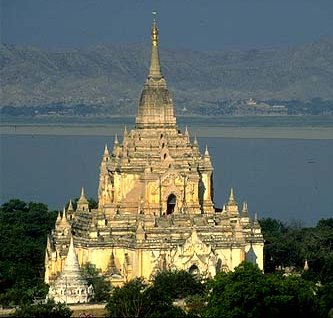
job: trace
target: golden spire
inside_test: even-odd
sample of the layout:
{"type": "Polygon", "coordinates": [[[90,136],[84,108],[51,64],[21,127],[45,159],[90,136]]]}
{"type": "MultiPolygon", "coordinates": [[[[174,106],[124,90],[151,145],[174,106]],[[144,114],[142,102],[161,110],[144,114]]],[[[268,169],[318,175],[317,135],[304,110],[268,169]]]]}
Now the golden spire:
{"type": "Polygon", "coordinates": [[[148,77],[150,78],[157,79],[157,80],[162,78],[163,77],[161,73],[160,66],[159,56],[158,43],[158,29],[156,20],[155,15],[156,17],[156,12],[153,12],[154,17],[152,26],[151,31],[152,48],[151,51],[151,61],[149,73],[148,77]]]}
{"type": "Polygon", "coordinates": [[[154,17],[153,20],[152,30],[151,32],[152,46],[153,46],[157,47],[158,45],[158,30],[156,20],[156,12],[153,12],[154,17]]]}

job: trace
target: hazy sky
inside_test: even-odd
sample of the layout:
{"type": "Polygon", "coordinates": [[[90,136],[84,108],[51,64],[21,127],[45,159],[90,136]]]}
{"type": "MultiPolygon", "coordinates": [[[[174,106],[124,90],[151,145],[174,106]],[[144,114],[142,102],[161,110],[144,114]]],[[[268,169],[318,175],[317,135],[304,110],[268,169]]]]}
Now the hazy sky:
{"type": "Polygon", "coordinates": [[[151,21],[151,11],[158,10],[158,21],[160,30],[161,46],[171,48],[183,48],[213,50],[264,47],[274,47],[299,44],[333,36],[333,0],[193,0],[61,0],[1,0],[1,30],[3,43],[15,43],[23,45],[34,45],[53,48],[89,46],[101,43],[149,43],[148,35],[151,21]]]}

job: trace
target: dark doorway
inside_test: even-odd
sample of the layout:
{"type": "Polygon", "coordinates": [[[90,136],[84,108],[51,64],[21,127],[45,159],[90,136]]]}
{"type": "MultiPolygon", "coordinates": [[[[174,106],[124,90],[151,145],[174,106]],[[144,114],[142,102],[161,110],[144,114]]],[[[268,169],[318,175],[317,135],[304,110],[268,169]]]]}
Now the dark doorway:
{"type": "Polygon", "coordinates": [[[176,196],[174,194],[170,194],[167,201],[167,215],[169,215],[173,213],[175,208],[176,202],[176,196]]]}
{"type": "Polygon", "coordinates": [[[199,276],[200,272],[198,267],[196,266],[198,265],[193,264],[189,269],[189,273],[193,275],[194,276],[199,276]]]}

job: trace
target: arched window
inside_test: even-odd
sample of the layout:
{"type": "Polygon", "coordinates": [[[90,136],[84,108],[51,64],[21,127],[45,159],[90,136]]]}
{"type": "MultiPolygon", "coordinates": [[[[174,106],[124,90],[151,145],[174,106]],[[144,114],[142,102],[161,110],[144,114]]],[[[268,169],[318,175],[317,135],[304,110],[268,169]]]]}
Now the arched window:
{"type": "Polygon", "coordinates": [[[174,194],[170,194],[167,200],[167,215],[169,215],[173,213],[175,208],[176,202],[176,196],[174,194]]]}

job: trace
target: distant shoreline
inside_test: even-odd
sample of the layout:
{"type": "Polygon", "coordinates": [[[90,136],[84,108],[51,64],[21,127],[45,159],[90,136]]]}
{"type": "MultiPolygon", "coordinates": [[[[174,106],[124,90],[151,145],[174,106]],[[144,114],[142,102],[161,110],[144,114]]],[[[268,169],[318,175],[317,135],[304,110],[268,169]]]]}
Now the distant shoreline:
{"type": "MultiPolygon", "coordinates": [[[[292,139],[333,139],[333,127],[316,127],[312,126],[290,127],[276,127],[248,126],[244,127],[216,125],[204,125],[189,123],[188,128],[191,136],[204,137],[231,138],[241,138],[292,139]]],[[[80,124],[76,123],[70,124],[33,124],[11,123],[2,123],[0,126],[0,135],[47,135],[64,136],[68,135],[87,136],[112,136],[116,134],[122,136],[125,124],[80,124]]],[[[129,131],[135,125],[127,125],[129,131]]],[[[184,125],[179,125],[180,129],[184,131],[184,125]]]]}

